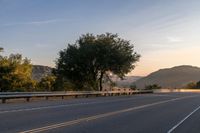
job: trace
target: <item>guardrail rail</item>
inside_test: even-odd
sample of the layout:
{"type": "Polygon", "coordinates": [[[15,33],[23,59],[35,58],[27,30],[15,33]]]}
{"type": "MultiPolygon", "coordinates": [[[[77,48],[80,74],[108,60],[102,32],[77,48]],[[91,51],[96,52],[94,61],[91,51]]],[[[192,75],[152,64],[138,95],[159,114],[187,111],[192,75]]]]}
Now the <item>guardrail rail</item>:
{"type": "Polygon", "coordinates": [[[47,100],[51,97],[61,97],[63,100],[66,97],[72,96],[76,98],[82,96],[82,97],[97,96],[95,97],[102,96],[108,96],[125,95],[141,94],[146,93],[153,93],[153,91],[151,90],[141,90],[139,91],[83,91],[71,92],[73,91],[67,92],[25,92],[21,93],[15,92],[0,93],[0,98],[2,102],[2,103],[6,103],[7,100],[12,99],[26,99],[27,102],[29,102],[31,98],[45,98],[47,100]]]}

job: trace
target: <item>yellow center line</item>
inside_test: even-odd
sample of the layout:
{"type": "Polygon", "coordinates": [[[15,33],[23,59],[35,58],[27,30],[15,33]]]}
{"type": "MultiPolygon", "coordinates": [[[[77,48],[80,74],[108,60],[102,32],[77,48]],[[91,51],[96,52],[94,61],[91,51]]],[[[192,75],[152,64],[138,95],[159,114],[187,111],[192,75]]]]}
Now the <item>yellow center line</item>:
{"type": "Polygon", "coordinates": [[[195,97],[199,96],[200,95],[196,95],[194,96],[187,96],[179,98],[169,99],[171,100],[166,100],[158,102],[150,103],[152,104],[147,104],[135,107],[133,107],[121,110],[110,112],[102,114],[92,116],[78,119],[65,122],[57,124],[53,124],[53,125],[46,126],[39,128],[29,130],[20,132],[21,133],[36,133],[45,131],[54,129],[58,128],[65,127],[76,124],[86,121],[97,120],[95,119],[103,118],[109,116],[117,115],[118,114],[132,111],[144,108],[153,106],[166,103],[178,100],[180,100],[188,98],[195,97]]]}

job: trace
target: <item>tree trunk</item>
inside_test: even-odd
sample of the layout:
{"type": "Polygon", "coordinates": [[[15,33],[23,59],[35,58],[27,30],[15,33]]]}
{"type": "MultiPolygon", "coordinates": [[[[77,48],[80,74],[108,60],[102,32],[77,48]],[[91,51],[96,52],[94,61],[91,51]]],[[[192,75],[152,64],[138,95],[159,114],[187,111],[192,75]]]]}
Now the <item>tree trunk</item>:
{"type": "Polygon", "coordinates": [[[103,87],[102,86],[103,74],[103,72],[100,73],[99,84],[99,90],[102,91],[103,87]]]}

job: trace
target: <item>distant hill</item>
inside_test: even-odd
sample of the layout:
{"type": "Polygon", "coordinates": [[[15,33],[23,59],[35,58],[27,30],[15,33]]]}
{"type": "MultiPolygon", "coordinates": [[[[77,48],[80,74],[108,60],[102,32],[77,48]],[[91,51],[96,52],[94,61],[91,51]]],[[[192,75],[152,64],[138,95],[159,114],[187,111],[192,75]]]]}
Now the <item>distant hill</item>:
{"type": "Polygon", "coordinates": [[[198,67],[191,66],[185,65],[181,66],[177,66],[172,68],[162,69],[152,73],[149,75],[136,81],[135,83],[137,87],[142,89],[146,86],[144,85],[157,84],[159,85],[163,87],[161,88],[181,88],[190,82],[195,82],[200,81],[200,68],[198,67]]]}
{"type": "Polygon", "coordinates": [[[47,66],[37,65],[33,65],[32,74],[32,79],[39,81],[40,81],[42,77],[49,75],[52,73],[52,68],[47,66]]]}
{"type": "Polygon", "coordinates": [[[112,82],[113,80],[116,84],[116,86],[121,87],[130,87],[131,84],[141,78],[143,77],[139,76],[127,76],[123,78],[125,79],[121,80],[120,78],[113,76],[112,78],[111,76],[112,82]]]}

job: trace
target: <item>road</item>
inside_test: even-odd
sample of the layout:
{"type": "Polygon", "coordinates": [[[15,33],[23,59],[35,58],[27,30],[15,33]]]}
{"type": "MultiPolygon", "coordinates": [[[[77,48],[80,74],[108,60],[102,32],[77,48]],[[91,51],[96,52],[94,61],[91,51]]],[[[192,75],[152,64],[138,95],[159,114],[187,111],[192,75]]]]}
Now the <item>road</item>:
{"type": "Polygon", "coordinates": [[[68,133],[148,133],[198,133],[200,130],[200,93],[163,93],[159,94],[147,94],[127,96],[100,97],[96,98],[85,98],[66,100],[44,101],[25,103],[18,103],[0,104],[0,132],[5,133],[10,133],[21,132],[25,133],[29,132],[68,133]]]}

